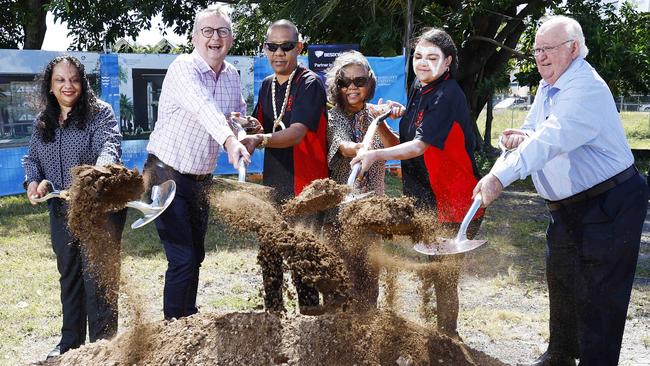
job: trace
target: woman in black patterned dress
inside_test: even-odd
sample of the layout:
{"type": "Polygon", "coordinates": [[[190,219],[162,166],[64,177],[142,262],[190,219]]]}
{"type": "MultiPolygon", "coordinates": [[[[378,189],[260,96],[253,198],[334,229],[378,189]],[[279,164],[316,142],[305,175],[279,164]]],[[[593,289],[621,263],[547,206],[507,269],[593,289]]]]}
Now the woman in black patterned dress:
{"type": "MultiPolygon", "coordinates": [[[[37,116],[28,152],[23,161],[25,176],[24,184],[29,200],[35,205],[34,198],[42,197],[51,189],[60,190],[69,189],[72,183],[70,168],[81,165],[105,165],[120,162],[121,148],[121,136],[117,122],[110,105],[96,98],[90,86],[83,66],[77,58],[68,55],[56,57],[49,63],[39,81],[40,92],[39,98],[44,110],[37,116]]],[[[117,296],[108,296],[107,286],[100,286],[95,275],[88,270],[88,260],[80,249],[78,240],[70,234],[67,223],[68,206],[65,200],[55,198],[48,200],[52,246],[57,260],[57,268],[60,274],[61,298],[63,318],[60,343],[47,355],[49,359],[85,344],[87,325],[90,341],[112,337],[117,332],[117,296]]],[[[126,208],[109,216],[107,233],[119,242],[126,218],[126,208]]]]}
{"type": "MultiPolygon", "coordinates": [[[[373,118],[372,112],[367,103],[374,95],[377,80],[366,58],[358,51],[350,51],[342,54],[336,59],[327,74],[327,83],[328,99],[334,106],[328,113],[327,141],[328,145],[328,163],[330,171],[330,178],[341,184],[346,184],[351,171],[350,162],[362,146],[361,142],[373,118]]],[[[366,250],[350,250],[340,239],[341,229],[336,219],[338,210],[334,209],[326,214],[326,232],[332,245],[340,254],[352,279],[352,296],[355,304],[361,307],[376,306],[378,294],[378,269],[369,262],[366,250]]],[[[356,181],[355,189],[359,192],[373,192],[378,195],[384,195],[385,162],[381,161],[376,163],[356,181]]],[[[373,149],[394,145],[399,142],[397,137],[383,121],[378,128],[372,145],[373,149]]],[[[372,243],[377,238],[371,235],[362,241],[372,243]]]]}

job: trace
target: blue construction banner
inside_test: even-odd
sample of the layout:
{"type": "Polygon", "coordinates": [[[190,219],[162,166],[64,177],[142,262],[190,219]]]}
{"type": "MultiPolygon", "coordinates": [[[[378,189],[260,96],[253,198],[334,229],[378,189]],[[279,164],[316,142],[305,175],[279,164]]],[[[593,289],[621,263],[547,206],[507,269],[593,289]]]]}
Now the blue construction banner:
{"type": "MultiPolygon", "coordinates": [[[[22,147],[0,148],[0,196],[25,193],[25,191],[22,185],[24,178],[24,171],[22,165],[22,158],[28,153],[28,146],[20,146],[22,147]]],[[[122,154],[121,158],[123,163],[127,168],[132,169],[136,168],[142,173],[147,156],[146,146],[149,140],[125,140],[121,142],[122,154]]],[[[217,165],[213,173],[214,175],[237,174],[238,172],[228,161],[227,153],[221,149],[217,161],[217,165]]],[[[257,150],[251,157],[251,162],[247,168],[247,173],[261,173],[263,169],[264,150],[257,150]]]]}
{"type": "Polygon", "coordinates": [[[327,69],[329,69],[332,64],[337,57],[344,52],[352,50],[359,51],[359,44],[341,44],[325,45],[317,44],[315,45],[308,45],[308,64],[309,69],[317,73],[324,82],[325,80],[325,73],[327,69]]]}
{"type": "MultiPolygon", "coordinates": [[[[376,103],[381,98],[385,101],[389,100],[396,101],[406,106],[407,98],[406,91],[405,56],[398,56],[396,57],[367,57],[368,60],[378,80],[374,98],[370,103],[376,103]]],[[[274,73],[265,56],[258,56],[254,58],[254,103],[256,104],[262,82],[266,76],[274,73]]],[[[306,56],[301,56],[297,59],[300,65],[307,66],[308,60],[306,56]]],[[[392,120],[388,120],[388,124],[396,131],[398,131],[398,121],[392,120]]]]}
{"type": "Polygon", "coordinates": [[[100,98],[107,103],[111,105],[117,121],[120,121],[120,89],[118,54],[101,54],[100,59],[101,97],[100,98]]]}

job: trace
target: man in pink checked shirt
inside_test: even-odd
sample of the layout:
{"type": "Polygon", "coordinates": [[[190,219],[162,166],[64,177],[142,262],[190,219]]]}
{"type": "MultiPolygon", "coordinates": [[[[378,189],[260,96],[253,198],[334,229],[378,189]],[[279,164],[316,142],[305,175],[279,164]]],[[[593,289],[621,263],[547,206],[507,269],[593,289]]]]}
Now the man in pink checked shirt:
{"type": "Polygon", "coordinates": [[[168,261],[168,266],[165,277],[163,307],[165,319],[188,316],[198,312],[196,302],[200,266],[205,256],[204,243],[207,227],[209,203],[204,192],[211,184],[219,150],[223,147],[227,153],[229,162],[237,169],[239,159],[243,158],[247,165],[250,161],[250,155],[234,134],[227,119],[231,112],[245,114],[246,105],[242,96],[239,75],[234,66],[224,60],[233,43],[232,25],[229,17],[222,8],[209,8],[197,13],[193,29],[192,42],[195,48],[192,53],[178,56],[169,67],[162,88],[159,104],[158,118],[147,148],[149,155],[144,168],[146,181],[149,186],[173,179],[177,188],[175,199],[165,212],[156,219],[156,227],[168,261]]]}

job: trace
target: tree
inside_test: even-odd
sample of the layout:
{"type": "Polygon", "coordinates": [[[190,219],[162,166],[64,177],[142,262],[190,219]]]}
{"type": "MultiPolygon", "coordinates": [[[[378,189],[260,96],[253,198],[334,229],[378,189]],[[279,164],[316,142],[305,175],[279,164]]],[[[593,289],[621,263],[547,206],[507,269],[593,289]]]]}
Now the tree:
{"type": "Polygon", "coordinates": [[[124,94],[120,94],[120,126],[122,131],[131,131],[131,121],[134,115],[134,106],[132,100],[124,94]]]}
{"type": "MultiPolygon", "coordinates": [[[[243,2],[235,8],[234,18],[240,33],[250,35],[248,39],[256,39],[256,47],[263,41],[265,29],[260,24],[268,25],[272,19],[286,18],[294,21],[310,43],[358,43],[363,53],[368,55],[389,56],[402,54],[404,46],[408,44],[409,25],[412,24],[414,35],[429,25],[443,28],[452,35],[458,47],[460,63],[460,83],[466,94],[474,121],[491,95],[496,79],[502,79],[511,57],[527,58],[528,56],[515,50],[524,31],[536,22],[553,1],[533,0],[505,0],[496,2],[489,0],[440,0],[429,2],[414,0],[363,0],[352,2],[344,2],[337,0],[301,0],[267,1],[258,5],[249,0],[243,2]],[[413,20],[408,19],[409,14],[413,14],[413,20]]],[[[254,52],[253,48],[246,49],[246,44],[239,44],[241,52],[254,52]]],[[[480,136],[477,127],[475,133],[480,136]]]]}
{"type": "Polygon", "coordinates": [[[25,49],[40,49],[42,43],[46,32],[46,14],[49,1],[31,0],[0,0],[0,8],[5,10],[0,13],[0,47],[5,48],[17,48],[20,44],[25,49]]]}
{"type": "MultiPolygon", "coordinates": [[[[598,72],[607,83],[615,95],[637,92],[646,94],[650,93],[650,27],[650,13],[642,13],[635,10],[630,3],[625,3],[617,10],[614,3],[605,3],[594,0],[570,1],[554,10],[559,14],[565,14],[574,18],[580,23],[586,38],[586,44],[589,49],[589,53],[586,59],[598,72]]],[[[521,64],[521,72],[516,76],[520,83],[527,85],[537,85],[540,79],[533,60],[527,60],[521,64]]],[[[528,50],[532,49],[534,41],[534,30],[531,30],[522,41],[523,47],[528,50]]]]}

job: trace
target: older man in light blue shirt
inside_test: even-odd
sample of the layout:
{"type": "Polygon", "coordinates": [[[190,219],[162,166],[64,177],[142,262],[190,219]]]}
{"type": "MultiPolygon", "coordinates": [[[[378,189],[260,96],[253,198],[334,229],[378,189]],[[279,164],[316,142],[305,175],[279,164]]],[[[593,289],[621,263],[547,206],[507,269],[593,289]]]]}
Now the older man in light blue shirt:
{"type": "Polygon", "coordinates": [[[577,357],[583,365],[617,365],[627,310],[637,261],[642,227],[647,207],[648,187],[634,166],[634,161],[611,93],[606,83],[584,58],[588,53],[580,25],[573,19],[557,15],[544,22],[537,31],[534,52],[537,66],[542,78],[534,103],[521,130],[505,130],[502,138],[507,148],[514,149],[494,165],[490,173],[477,184],[474,193],[481,193],[484,205],[488,205],[513,181],[532,175],[537,192],[546,199],[552,217],[547,232],[547,248],[546,259],[550,306],[550,339],[548,349],[533,365],[574,365],[577,357]]]}

